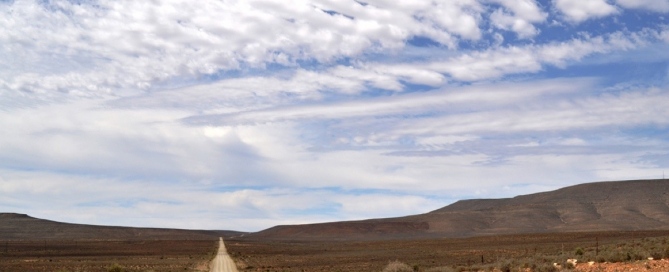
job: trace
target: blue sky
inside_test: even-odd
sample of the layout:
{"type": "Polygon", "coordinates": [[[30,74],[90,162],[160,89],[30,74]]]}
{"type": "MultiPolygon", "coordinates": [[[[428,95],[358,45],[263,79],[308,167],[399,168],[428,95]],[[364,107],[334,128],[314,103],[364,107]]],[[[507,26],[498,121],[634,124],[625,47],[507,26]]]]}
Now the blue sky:
{"type": "Polygon", "coordinates": [[[398,216],[427,212],[461,199],[509,197],[593,181],[660,178],[669,166],[669,0],[593,0],[317,1],[184,1],[44,1],[0,1],[0,159],[0,211],[19,212],[55,220],[95,224],[255,231],[276,225],[398,216]]]}

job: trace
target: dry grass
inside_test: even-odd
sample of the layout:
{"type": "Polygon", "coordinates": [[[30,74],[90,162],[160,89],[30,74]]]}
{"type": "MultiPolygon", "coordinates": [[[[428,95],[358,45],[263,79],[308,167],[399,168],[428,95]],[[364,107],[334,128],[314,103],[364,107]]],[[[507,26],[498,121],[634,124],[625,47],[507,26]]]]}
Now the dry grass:
{"type": "Polygon", "coordinates": [[[39,272],[43,271],[76,272],[81,271],[94,272],[177,271],[208,271],[207,265],[217,250],[217,241],[198,240],[200,241],[177,240],[177,241],[48,241],[24,241],[2,242],[0,252],[0,271],[30,271],[39,272]]]}
{"type": "Polygon", "coordinates": [[[393,261],[388,264],[382,271],[383,272],[413,272],[414,270],[408,265],[404,263],[397,261],[393,261]]]}
{"type": "MultiPolygon", "coordinates": [[[[669,258],[669,232],[634,232],[546,234],[477,237],[460,239],[391,240],[385,241],[274,241],[226,240],[228,251],[236,262],[243,264],[240,271],[335,271],[384,271],[456,272],[469,271],[516,271],[555,272],[570,269],[565,260],[573,258],[582,263],[590,261],[631,263],[638,260],[669,258]],[[553,263],[558,263],[561,269],[554,268],[553,263]]],[[[0,271],[93,271],[108,272],[116,262],[122,271],[207,271],[206,265],[216,250],[216,241],[94,241],[64,242],[42,241],[5,243],[0,241],[0,271]]]]}
{"type": "Polygon", "coordinates": [[[429,239],[370,241],[272,241],[229,239],[226,243],[229,252],[235,260],[244,262],[248,267],[240,271],[320,271],[324,272],[337,271],[383,271],[389,264],[389,260],[396,260],[407,265],[413,271],[446,272],[459,271],[522,271],[552,272],[559,271],[552,264],[557,263],[564,269],[568,268],[567,259],[577,259],[582,263],[596,259],[597,241],[599,241],[599,257],[609,261],[615,258],[605,257],[612,253],[621,261],[625,261],[628,251],[632,260],[663,255],[669,246],[669,231],[647,231],[642,232],[555,233],[476,237],[472,238],[429,239]]]}

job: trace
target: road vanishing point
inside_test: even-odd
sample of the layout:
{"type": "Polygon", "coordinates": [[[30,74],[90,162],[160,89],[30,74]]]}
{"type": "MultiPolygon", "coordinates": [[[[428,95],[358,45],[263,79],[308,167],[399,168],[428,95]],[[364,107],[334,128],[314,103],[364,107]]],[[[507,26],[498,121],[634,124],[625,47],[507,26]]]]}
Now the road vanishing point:
{"type": "Polygon", "coordinates": [[[219,248],[216,256],[212,262],[211,268],[210,272],[238,272],[237,268],[234,262],[227,252],[223,239],[224,238],[219,238],[219,248]]]}

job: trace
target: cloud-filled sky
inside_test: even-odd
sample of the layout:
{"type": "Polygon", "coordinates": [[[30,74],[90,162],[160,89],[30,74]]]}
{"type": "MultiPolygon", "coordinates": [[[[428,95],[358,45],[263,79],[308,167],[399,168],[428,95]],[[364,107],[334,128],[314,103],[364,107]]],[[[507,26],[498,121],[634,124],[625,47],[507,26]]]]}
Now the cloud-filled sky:
{"type": "Polygon", "coordinates": [[[0,211],[24,213],[53,220],[95,224],[255,231],[276,225],[399,216],[431,211],[461,199],[509,197],[593,181],[656,178],[669,173],[669,0],[446,0],[442,1],[386,0],[245,0],[163,1],[97,0],[3,0],[0,9],[0,211]]]}

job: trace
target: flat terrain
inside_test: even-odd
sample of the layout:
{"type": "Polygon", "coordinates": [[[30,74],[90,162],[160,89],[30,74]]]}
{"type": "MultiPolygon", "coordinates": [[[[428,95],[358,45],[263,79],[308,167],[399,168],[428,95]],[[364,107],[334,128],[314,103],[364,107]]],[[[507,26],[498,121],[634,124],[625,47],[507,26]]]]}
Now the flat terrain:
{"type": "Polygon", "coordinates": [[[642,271],[669,271],[669,261],[645,261],[647,257],[655,255],[647,248],[654,248],[662,252],[669,250],[669,231],[637,231],[626,232],[557,233],[547,234],[490,236],[465,238],[357,241],[267,241],[244,239],[227,239],[224,245],[215,240],[96,241],[0,241],[0,271],[108,271],[116,264],[125,271],[209,271],[210,262],[224,247],[237,264],[239,271],[380,271],[391,261],[400,261],[419,271],[445,267],[467,269],[486,269],[512,260],[518,263],[528,262],[528,267],[534,265],[550,265],[554,262],[563,262],[568,258],[576,258],[580,260],[577,271],[630,271],[634,269],[642,271]],[[621,263],[603,263],[614,254],[621,255],[621,263]],[[591,266],[585,263],[591,259],[597,261],[596,247],[602,260],[591,266]],[[640,261],[624,259],[630,254],[640,254],[640,261]],[[576,256],[579,248],[583,250],[583,255],[576,256]]]}
{"type": "Polygon", "coordinates": [[[88,271],[92,272],[99,271],[107,272],[115,265],[127,271],[208,271],[209,262],[218,248],[218,242],[214,240],[165,240],[143,241],[70,241],[46,240],[44,241],[0,241],[0,271],[88,271]]]}
{"type": "MultiPolygon", "coordinates": [[[[600,247],[599,255],[619,253],[624,255],[631,251],[621,245],[635,245],[650,239],[659,239],[666,243],[669,239],[669,231],[637,231],[633,232],[597,232],[488,236],[468,238],[459,238],[359,241],[278,241],[239,239],[227,239],[226,243],[229,253],[238,264],[239,271],[381,271],[390,261],[400,261],[422,271],[439,267],[483,267],[502,263],[511,260],[522,262],[527,259],[528,264],[549,265],[555,262],[564,262],[567,258],[596,259],[596,249],[600,247]],[[584,251],[584,255],[578,257],[575,252],[579,247],[584,251]]],[[[642,254],[646,253],[637,249],[642,254]]]]}

